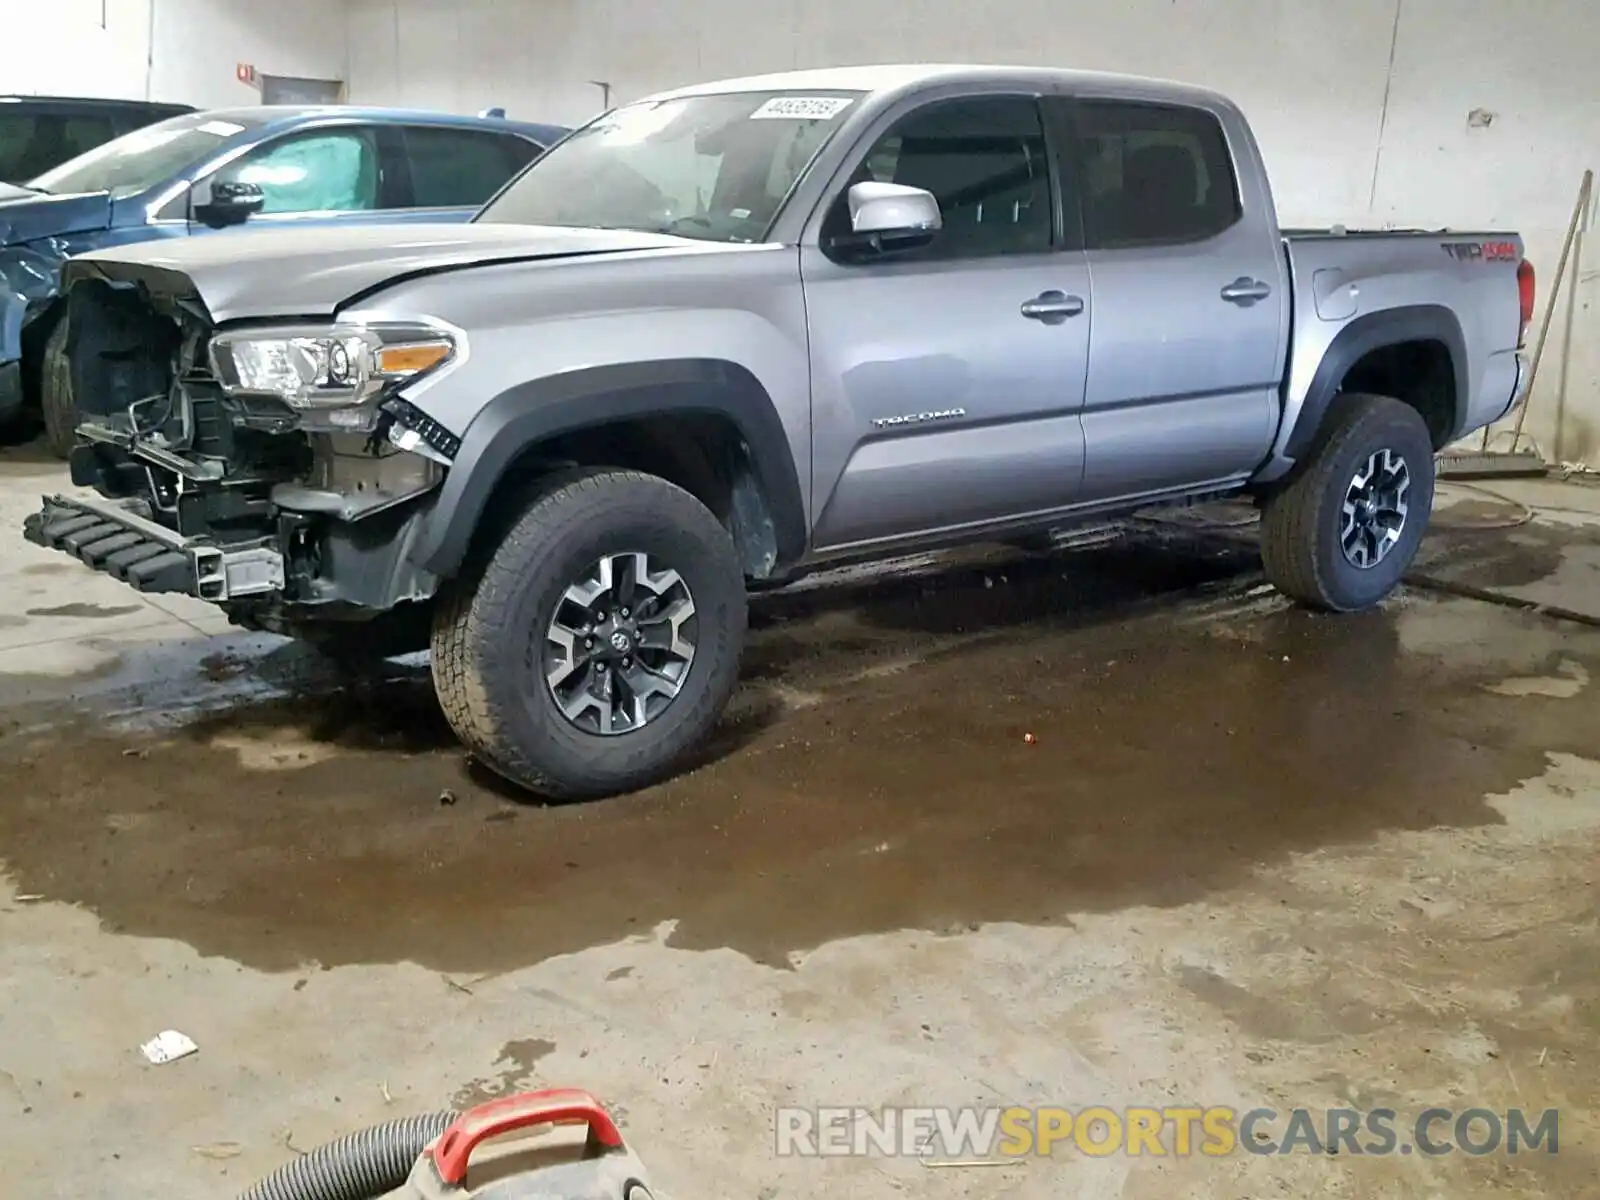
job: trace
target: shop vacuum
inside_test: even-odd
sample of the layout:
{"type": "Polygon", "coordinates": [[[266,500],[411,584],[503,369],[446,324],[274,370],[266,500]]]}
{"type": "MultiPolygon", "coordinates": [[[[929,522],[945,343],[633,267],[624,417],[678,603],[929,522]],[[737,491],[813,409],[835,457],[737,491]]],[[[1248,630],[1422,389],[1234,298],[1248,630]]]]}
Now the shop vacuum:
{"type": "Polygon", "coordinates": [[[653,1200],[640,1162],[626,1146],[613,1120],[594,1097],[580,1090],[556,1089],[510,1095],[462,1112],[439,1112],[386,1122],[327,1143],[280,1168],[241,1194],[240,1200],[653,1200]]]}

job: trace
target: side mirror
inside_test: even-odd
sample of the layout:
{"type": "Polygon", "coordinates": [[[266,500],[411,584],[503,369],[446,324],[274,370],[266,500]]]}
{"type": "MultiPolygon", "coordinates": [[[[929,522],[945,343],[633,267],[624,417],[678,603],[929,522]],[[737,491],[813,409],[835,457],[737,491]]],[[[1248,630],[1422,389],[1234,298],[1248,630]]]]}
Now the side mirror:
{"type": "Polygon", "coordinates": [[[208,188],[197,189],[194,208],[196,216],[206,224],[219,228],[243,223],[251,216],[260,212],[265,205],[265,194],[258,184],[213,179],[208,188]]]}
{"type": "Polygon", "coordinates": [[[943,225],[937,198],[925,189],[890,183],[862,182],[851,186],[846,197],[852,231],[837,240],[839,247],[859,253],[875,254],[917,248],[931,243],[943,225]]]}

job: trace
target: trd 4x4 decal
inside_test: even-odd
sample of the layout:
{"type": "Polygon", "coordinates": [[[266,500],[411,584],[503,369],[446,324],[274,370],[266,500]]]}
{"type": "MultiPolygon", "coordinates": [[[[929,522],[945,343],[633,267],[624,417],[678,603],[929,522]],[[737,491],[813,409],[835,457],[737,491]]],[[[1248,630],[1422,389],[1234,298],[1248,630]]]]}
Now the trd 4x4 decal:
{"type": "Polygon", "coordinates": [[[1519,256],[1515,242],[1446,242],[1441,244],[1441,248],[1456,260],[1494,262],[1517,261],[1519,256]]]}

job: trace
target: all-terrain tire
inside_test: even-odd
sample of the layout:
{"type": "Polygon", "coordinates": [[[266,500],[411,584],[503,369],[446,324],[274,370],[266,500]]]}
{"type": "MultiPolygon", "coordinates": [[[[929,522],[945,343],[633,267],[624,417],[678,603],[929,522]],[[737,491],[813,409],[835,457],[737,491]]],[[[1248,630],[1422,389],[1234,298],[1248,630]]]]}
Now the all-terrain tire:
{"type": "Polygon", "coordinates": [[[1311,452],[1302,462],[1291,482],[1266,502],[1261,525],[1261,550],[1267,578],[1281,593],[1306,606],[1333,612],[1354,612],[1374,607],[1398,587],[1414,558],[1429,521],[1434,491],[1434,450],[1427,426],[1415,408],[1393,398],[1350,392],[1334,398],[1311,452]],[[1341,513],[1351,481],[1372,455],[1387,450],[1403,459],[1409,475],[1408,510],[1397,541],[1383,558],[1367,568],[1358,567],[1347,559],[1341,543],[1341,513]]]}
{"type": "Polygon", "coordinates": [[[431,670],[439,701],[454,731],[483,764],[520,786],[557,800],[617,795],[661,780],[704,743],[735,688],[748,617],[744,575],[731,538],[716,517],[689,492],[653,475],[610,469],[565,474],[532,491],[520,514],[490,553],[445,589],[434,611],[431,670]],[[677,695],[664,710],[637,730],[608,736],[578,728],[561,712],[545,681],[545,636],[562,594],[603,556],[638,551],[678,572],[693,598],[698,626],[694,656],[677,695]]]}
{"type": "Polygon", "coordinates": [[[76,429],[79,419],[72,391],[69,362],[66,354],[67,322],[64,317],[57,322],[45,344],[40,372],[40,398],[44,430],[44,441],[49,451],[57,458],[67,459],[76,441],[76,429]]]}

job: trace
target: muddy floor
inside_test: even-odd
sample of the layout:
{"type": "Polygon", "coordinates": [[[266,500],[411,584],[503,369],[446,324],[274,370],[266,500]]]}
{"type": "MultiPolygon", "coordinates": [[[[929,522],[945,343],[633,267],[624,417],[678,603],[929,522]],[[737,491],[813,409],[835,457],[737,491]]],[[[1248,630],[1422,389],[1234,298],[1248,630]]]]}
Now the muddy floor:
{"type": "MultiPolygon", "coordinates": [[[[1600,980],[1595,934],[1600,783],[1600,632],[1542,613],[1414,587],[1371,616],[1328,618],[1290,609],[1262,584],[1247,525],[1228,516],[1136,527],[1104,546],[1036,557],[1003,552],[907,564],[889,576],[842,576],[759,600],[742,691],[704,760],[668,785],[607,802],[545,808],[465,759],[432,701],[424,665],[396,663],[385,679],[345,685],[293,648],[225,638],[140,647],[141,676],[114,692],[0,709],[0,1113],[0,1160],[9,1171],[53,1169],[59,1194],[222,1195],[299,1147],[361,1122],[537,1083],[589,1085],[623,1107],[630,1132],[674,1195],[1045,1196],[1594,1195],[1600,980]],[[905,1160],[775,1160],[772,1113],[779,1104],[1173,1104],[1562,1109],[1559,1155],[1097,1159],[1074,1153],[1008,1170],[933,1170],[905,1160]],[[195,1059],[150,1069],[133,1048],[170,1024],[201,1041],[195,1059]],[[204,709],[173,719],[178,698],[205,693],[204,709]]],[[[1431,540],[1419,574],[1533,590],[1600,543],[1592,527],[1510,522],[1494,505],[1459,509],[1431,540]]]]}

